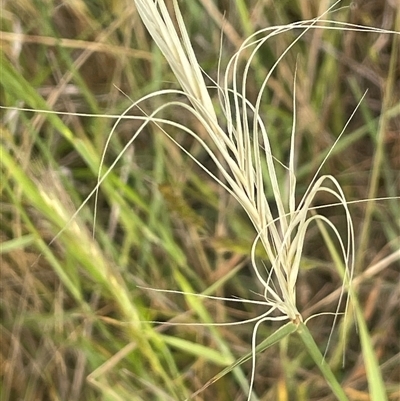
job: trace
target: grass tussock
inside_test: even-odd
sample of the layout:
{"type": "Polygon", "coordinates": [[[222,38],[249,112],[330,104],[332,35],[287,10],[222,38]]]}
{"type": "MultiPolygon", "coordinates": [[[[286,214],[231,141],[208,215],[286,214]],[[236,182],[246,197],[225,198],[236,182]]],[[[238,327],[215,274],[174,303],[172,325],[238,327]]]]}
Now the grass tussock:
{"type": "Polygon", "coordinates": [[[400,395],[398,327],[399,207],[398,156],[400,124],[399,14],[393,1],[341,3],[328,11],[328,2],[269,3],[217,2],[171,2],[84,2],[44,4],[20,0],[6,3],[2,12],[1,89],[1,353],[1,400],[165,400],[202,399],[397,400],[400,395]]]}

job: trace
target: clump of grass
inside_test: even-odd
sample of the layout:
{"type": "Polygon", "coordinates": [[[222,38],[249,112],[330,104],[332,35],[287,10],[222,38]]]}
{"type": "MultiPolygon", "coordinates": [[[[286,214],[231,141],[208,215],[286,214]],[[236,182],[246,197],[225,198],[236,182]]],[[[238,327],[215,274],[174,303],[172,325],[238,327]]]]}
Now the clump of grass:
{"type": "MultiPolygon", "coordinates": [[[[61,41],[60,53],[68,73],[47,104],[7,58],[2,61],[7,100],[15,109],[15,99],[23,100],[36,111],[33,123],[25,113],[9,114],[1,164],[6,178],[2,191],[8,210],[1,215],[8,229],[3,249],[8,287],[2,298],[9,305],[2,330],[7,341],[4,397],[57,394],[64,399],[97,398],[85,380],[110,399],[182,399],[191,396],[211,376],[203,367],[204,361],[223,370],[206,384],[216,383],[209,389],[203,388],[205,398],[232,399],[235,391],[257,400],[256,393],[265,391],[263,397],[276,398],[254,375],[264,367],[262,363],[255,365],[255,356],[261,359],[263,350],[280,348],[280,361],[284,365],[288,335],[295,332],[301,335],[290,340],[306,348],[325,376],[326,384],[306,382],[305,391],[320,399],[327,382],[339,399],[358,398],[357,385],[342,382],[344,392],[333,374],[338,372],[341,339],[328,365],[314,342],[326,343],[329,338],[310,333],[302,318],[321,311],[321,303],[310,302],[306,311],[297,293],[305,287],[301,269],[316,262],[308,258],[307,235],[321,233],[338,273],[347,284],[330,297],[339,300],[353,275],[354,231],[347,194],[355,190],[351,184],[341,187],[328,157],[377,126],[364,102],[344,118],[337,103],[331,130],[344,133],[361,114],[366,118],[362,129],[335,139],[313,164],[302,158],[301,152],[307,150],[298,138],[313,135],[303,127],[308,118],[317,126],[312,146],[324,148],[327,128],[310,108],[310,90],[303,82],[317,76],[310,62],[305,74],[300,53],[296,80],[295,60],[288,51],[308,37],[331,52],[330,44],[320,39],[323,31],[357,33],[390,35],[394,32],[311,18],[311,10],[302,4],[303,22],[291,23],[278,10],[275,18],[284,20],[282,24],[253,33],[243,6],[239,18],[249,39],[238,40],[239,36],[228,23],[223,28],[236,51],[224,74],[219,71],[206,85],[184,23],[176,3],[168,11],[163,2],[137,2],[142,19],[167,60],[182,89],[157,91],[130,105],[123,115],[105,113],[102,118],[117,118],[101,158],[99,133],[107,133],[107,125],[99,121],[94,127],[81,125],[81,118],[100,119],[98,103],[78,71],[80,63],[96,47],[94,43],[74,62],[67,46],[83,46],[82,42],[61,41]],[[253,233],[237,210],[227,226],[238,234],[246,232],[240,248],[225,244],[226,249],[247,252],[252,270],[236,279],[246,260],[238,262],[236,255],[226,261],[216,245],[218,271],[209,268],[214,262],[186,207],[171,204],[176,220],[164,214],[165,191],[159,191],[160,185],[173,187],[173,196],[185,198],[188,194],[219,216],[227,215],[226,205],[216,199],[215,192],[223,199],[225,190],[232,195],[246,212],[256,230],[256,238],[250,251],[253,233]],[[38,111],[54,107],[58,95],[68,96],[71,89],[83,96],[91,113],[75,113],[76,102],[61,99],[68,107],[65,119],[38,111]],[[242,306],[243,310],[217,306],[215,317],[203,304],[208,298],[242,306]],[[189,167],[179,171],[181,165],[201,167],[223,191],[191,172],[189,167]],[[69,159],[85,161],[85,169],[78,163],[56,175],[67,148],[69,159]],[[116,137],[124,124],[134,122],[135,135],[127,141],[116,137]],[[340,205],[345,224],[336,224],[337,216],[324,213],[333,209],[332,201],[340,205]],[[188,156],[184,160],[159,134],[160,129],[188,156]],[[220,393],[216,382],[231,371],[233,380],[220,393]],[[238,298],[216,296],[227,282],[238,298]],[[141,287],[178,288],[163,295],[162,291],[146,291],[146,302],[141,287]],[[86,203],[100,189],[96,215],[86,203]],[[265,320],[290,322],[275,330],[262,324],[265,320]],[[187,305],[172,299],[172,292],[183,292],[187,305]],[[31,163],[32,148],[47,168],[31,163]],[[263,293],[255,299],[247,299],[250,286],[263,293]],[[150,114],[131,115],[137,106],[152,110],[150,114]],[[95,240],[85,226],[97,220],[95,240]],[[156,319],[168,320],[157,328],[143,321],[156,319]],[[292,112],[292,130],[288,118],[279,117],[286,107],[292,112]],[[225,325],[239,325],[238,334],[223,330],[225,325]],[[291,102],[284,90],[299,87],[291,102]],[[169,169],[174,175],[173,184],[163,184],[169,169]],[[240,327],[244,322],[257,322],[251,331],[240,327]],[[44,120],[56,134],[45,136],[44,120]],[[21,144],[16,135],[21,127],[26,130],[21,144]],[[154,151],[146,141],[154,130],[154,151]],[[179,237],[180,220],[185,222],[185,234],[179,237]],[[251,352],[236,361],[235,355],[245,354],[251,341],[251,352]],[[294,30],[297,39],[281,39],[294,30]],[[266,338],[257,346],[256,333],[266,338]],[[261,255],[267,265],[260,265],[256,255],[261,255]],[[249,371],[241,364],[252,359],[249,371]],[[277,49],[269,45],[271,39],[277,40],[277,49]],[[64,85],[74,78],[74,88],[64,85]],[[83,204],[75,214],[73,204],[83,204]],[[265,61],[274,66],[266,72],[265,61]],[[140,132],[149,135],[140,142],[140,132]],[[56,355],[47,365],[48,355],[56,355]],[[118,155],[110,164],[111,153],[118,155]],[[221,331],[213,326],[221,322],[221,331]],[[43,256],[34,262],[39,251],[43,256]],[[17,387],[16,381],[28,384],[17,387]],[[97,185],[92,174],[98,174],[97,185]]],[[[354,296],[354,304],[367,368],[371,399],[386,399],[381,373],[391,366],[379,367],[364,320],[370,312],[362,310],[354,296]]],[[[157,81],[169,75],[157,50],[148,45],[148,54],[137,55],[154,63],[152,84],[137,89],[140,93],[152,91],[157,81]]],[[[354,279],[354,288],[399,258],[398,249],[354,279]]],[[[121,17],[99,40],[111,34],[112,40],[102,48],[107,54],[122,54],[127,45],[115,46],[113,32],[126,19],[121,17]]],[[[387,99],[378,129],[383,133],[386,119],[399,114],[387,99]]],[[[94,27],[91,15],[97,14],[86,6],[75,9],[78,19],[94,27]]],[[[312,370],[306,353],[295,354],[289,349],[290,361],[312,370]]],[[[298,383],[288,364],[279,381],[298,383]]],[[[396,234],[388,223],[384,231],[390,247],[396,240],[396,234]]],[[[326,102],[322,83],[316,79],[317,102],[326,102]]],[[[325,61],[321,77],[329,76],[332,67],[325,61]]],[[[138,39],[147,37],[138,25],[133,26],[138,39]]],[[[187,16],[200,14],[191,2],[187,16]]],[[[367,201],[379,195],[372,184],[367,201]]],[[[376,172],[382,171],[382,158],[376,158],[376,172]]],[[[352,88],[358,102],[362,97],[356,85],[352,88]]],[[[396,206],[387,201],[392,214],[396,216],[396,206]]],[[[363,233],[368,233],[368,221],[373,217],[370,211],[363,233]]],[[[135,86],[133,72],[125,78],[135,86]]],[[[348,314],[347,331],[351,328],[352,314],[348,314]]],[[[117,70],[123,71],[127,65],[122,61],[117,70]]],[[[288,384],[286,391],[299,394],[288,384]]],[[[387,194],[397,196],[388,186],[387,194]]],[[[125,15],[135,15],[130,7],[125,15]]],[[[358,249],[366,249],[364,239],[358,249]]],[[[319,271],[313,268],[309,278],[319,271]]],[[[362,264],[358,255],[356,268],[362,264]]]]}

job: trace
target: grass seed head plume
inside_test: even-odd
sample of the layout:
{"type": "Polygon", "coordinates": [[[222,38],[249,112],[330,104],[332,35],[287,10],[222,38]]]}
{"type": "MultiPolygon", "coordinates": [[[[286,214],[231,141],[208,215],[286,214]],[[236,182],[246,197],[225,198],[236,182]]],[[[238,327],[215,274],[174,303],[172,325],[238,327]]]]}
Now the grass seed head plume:
{"type": "MultiPolygon", "coordinates": [[[[290,154],[288,166],[274,158],[268,136],[267,129],[259,112],[262,93],[271,74],[280,60],[279,58],[263,82],[255,106],[246,97],[246,79],[249,73],[251,62],[259,48],[271,37],[300,25],[304,31],[296,40],[300,38],[302,34],[316,25],[319,19],[261,31],[261,37],[256,33],[246,40],[229,62],[223,83],[215,83],[224,115],[226,129],[219,123],[210,96],[184,24],[177,2],[173,2],[178,28],[178,32],[163,1],[147,1],[137,0],[136,4],[138,12],[152,37],[166,58],[191,106],[177,102],[170,103],[190,110],[203,125],[208,135],[206,139],[201,138],[194,132],[176,122],[168,121],[162,122],[178,126],[196,138],[204,147],[217,166],[227,185],[221,181],[201,164],[200,166],[205,170],[234,196],[249,216],[257,232],[252,251],[252,264],[256,275],[264,289],[264,298],[271,309],[277,309],[290,320],[295,321],[302,320],[296,306],[296,285],[306,230],[312,221],[317,220],[324,222],[333,229],[341,245],[346,268],[352,264],[353,231],[351,221],[344,196],[339,184],[333,176],[326,176],[315,178],[297,206],[295,202],[296,182],[295,171],[295,117],[293,121],[290,154]],[[313,198],[320,191],[329,192],[345,207],[348,229],[346,246],[340,234],[329,220],[317,214],[310,216],[313,198]],[[257,267],[255,256],[255,246],[258,241],[262,242],[271,265],[266,274],[257,267]],[[286,169],[288,177],[288,189],[279,184],[275,167],[277,162],[286,169]],[[265,185],[266,181],[270,183],[277,208],[277,214],[273,214],[269,203],[265,195],[265,185]],[[242,79],[239,83],[239,60],[244,52],[248,58],[242,75],[242,79]],[[264,177],[263,163],[267,165],[268,177],[264,177]],[[229,84],[229,76],[233,77],[232,85],[229,84]],[[219,161],[222,156],[224,164],[219,161]],[[327,181],[332,185],[326,186],[327,181]]],[[[149,120],[158,122],[154,112],[149,120]]]]}

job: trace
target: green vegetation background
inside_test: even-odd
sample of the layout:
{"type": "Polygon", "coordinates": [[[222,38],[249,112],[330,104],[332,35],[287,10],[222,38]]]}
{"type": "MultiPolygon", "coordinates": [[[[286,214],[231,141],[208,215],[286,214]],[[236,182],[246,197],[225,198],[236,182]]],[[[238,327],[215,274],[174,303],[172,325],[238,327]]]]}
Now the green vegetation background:
{"type": "MultiPolygon", "coordinates": [[[[225,367],[250,350],[252,325],[214,327],[193,325],[199,323],[243,321],[263,313],[261,306],[233,304],[147,290],[138,286],[255,299],[261,290],[249,266],[249,251],[255,235],[250,222],[232,199],[155,127],[149,126],[129,149],[100,189],[94,239],[94,198],[89,201],[71,223],[71,216],[95,187],[101,154],[115,119],[133,101],[157,89],[178,87],[171,71],[144,28],[131,1],[57,1],[15,0],[1,4],[1,33],[0,88],[1,106],[58,111],[58,115],[1,108],[1,230],[1,328],[0,367],[2,400],[184,400],[225,367]],[[144,323],[150,319],[194,324],[173,326],[144,323]],[[53,241],[54,237],[68,224],[64,232],[53,241]]],[[[281,62],[265,90],[263,110],[275,156],[282,161],[287,159],[292,120],[293,75],[297,64],[297,94],[298,188],[300,196],[366,89],[367,97],[322,171],[337,176],[349,201],[399,196],[400,142],[400,79],[399,42],[393,35],[317,30],[308,33],[281,62]]],[[[356,278],[357,290],[390,400],[400,400],[399,287],[399,235],[400,213],[398,199],[375,202],[358,202],[351,205],[357,238],[356,278]]],[[[216,80],[221,36],[223,30],[222,67],[247,36],[260,28],[313,18],[328,8],[329,1],[196,1],[179,2],[198,58],[203,69],[216,80]]],[[[260,400],[329,400],[333,397],[324,379],[294,337],[258,355],[255,388],[260,400]]],[[[315,313],[335,310],[340,278],[335,269],[317,227],[312,227],[307,237],[298,288],[298,305],[305,318],[315,313]]],[[[338,325],[326,357],[351,400],[369,400],[368,386],[356,328],[350,325],[347,342],[343,344],[338,325]],[[345,367],[341,360],[344,344],[346,348],[345,367]]],[[[333,19],[400,31],[400,13],[395,1],[359,1],[332,15],[333,19]]],[[[291,31],[268,42],[259,53],[249,85],[249,98],[254,100],[261,79],[297,34],[291,31]]],[[[246,400],[245,384],[230,373],[194,398],[198,400],[246,400]]],[[[106,165],[110,165],[140,124],[132,120],[123,120],[118,126],[106,155],[106,165]]],[[[332,318],[320,315],[308,324],[323,353],[326,349],[332,318]]],[[[183,133],[168,131],[209,169],[215,170],[202,148],[183,133]]],[[[339,228],[346,225],[341,209],[332,207],[323,211],[339,228]]],[[[197,128],[192,116],[171,111],[164,116],[197,128]]],[[[280,325],[268,323],[259,328],[259,340],[273,333],[280,325]]],[[[149,113],[167,99],[156,98],[141,105],[149,113]]],[[[240,366],[245,377],[250,375],[250,362],[240,366]]]]}

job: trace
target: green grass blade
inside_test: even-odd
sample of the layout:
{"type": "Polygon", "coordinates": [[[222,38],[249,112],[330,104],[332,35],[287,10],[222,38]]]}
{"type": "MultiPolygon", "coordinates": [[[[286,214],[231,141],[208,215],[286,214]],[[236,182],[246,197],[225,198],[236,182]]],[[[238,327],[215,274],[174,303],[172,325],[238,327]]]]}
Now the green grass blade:
{"type": "Polygon", "coordinates": [[[339,401],[348,401],[348,398],[345,393],[343,389],[330,368],[325,361],[323,355],[322,355],[309,330],[305,324],[301,323],[297,331],[307,349],[308,352],[324,376],[328,384],[339,401]]]}
{"type": "Polygon", "coordinates": [[[23,248],[33,243],[35,239],[33,235],[29,234],[7,241],[3,242],[0,246],[0,254],[3,254],[11,251],[17,249],[23,248]]]}
{"type": "Polygon", "coordinates": [[[369,393],[371,401],[387,401],[388,399],[386,392],[381,370],[380,371],[379,363],[375,354],[372,342],[363,313],[356,300],[354,300],[354,304],[357,320],[359,332],[359,336],[361,340],[361,345],[363,357],[365,365],[369,388],[369,393]]]}
{"type": "MultiPolygon", "coordinates": [[[[284,338],[295,332],[297,330],[297,326],[293,323],[289,322],[274,332],[268,337],[261,342],[256,348],[256,355],[264,351],[268,348],[280,342],[284,338]]],[[[223,377],[237,367],[251,359],[253,355],[251,351],[237,360],[232,364],[224,369],[207,382],[202,388],[192,395],[192,398],[223,377]]]]}
{"type": "Polygon", "coordinates": [[[183,339],[178,337],[166,335],[162,335],[162,338],[166,344],[183,351],[183,352],[191,354],[195,356],[200,357],[211,362],[220,366],[225,366],[230,363],[231,359],[230,357],[222,353],[212,349],[210,347],[206,346],[183,339]]]}

